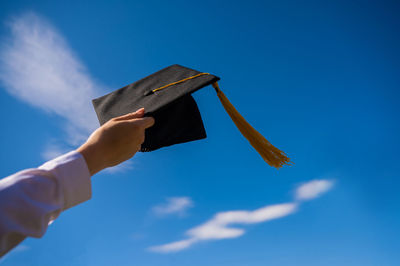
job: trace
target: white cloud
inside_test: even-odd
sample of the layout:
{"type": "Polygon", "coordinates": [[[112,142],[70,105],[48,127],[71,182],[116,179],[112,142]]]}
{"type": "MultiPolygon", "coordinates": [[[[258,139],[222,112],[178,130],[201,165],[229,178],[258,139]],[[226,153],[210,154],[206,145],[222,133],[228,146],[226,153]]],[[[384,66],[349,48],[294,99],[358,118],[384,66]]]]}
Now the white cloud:
{"type": "Polygon", "coordinates": [[[6,260],[18,253],[24,252],[30,250],[30,247],[26,245],[22,244],[19,244],[19,245],[15,247],[2,257],[0,257],[0,264],[4,263],[6,260]]]}
{"type": "Polygon", "coordinates": [[[203,241],[236,238],[242,236],[245,232],[245,230],[241,228],[235,228],[231,225],[241,225],[261,223],[276,219],[282,218],[294,213],[297,209],[302,200],[310,200],[318,197],[325,193],[333,187],[334,182],[331,180],[313,180],[297,187],[295,195],[296,202],[272,205],[268,205],[252,211],[241,210],[221,212],[216,214],[211,219],[200,225],[189,230],[185,233],[188,237],[186,239],[169,243],[162,245],[150,247],[149,250],[154,252],[165,253],[177,252],[188,248],[194,244],[203,241]]]}
{"type": "Polygon", "coordinates": [[[44,158],[46,160],[50,160],[55,158],[67,152],[68,151],[66,148],[62,148],[62,145],[53,141],[50,141],[45,147],[45,148],[42,153],[42,158],[44,158]]]}
{"type": "MultiPolygon", "coordinates": [[[[10,34],[7,38],[3,39],[0,54],[0,80],[8,92],[20,100],[45,111],[62,117],[65,131],[69,138],[62,144],[72,146],[82,143],[94,129],[98,127],[97,119],[91,104],[92,99],[102,94],[102,86],[90,76],[87,70],[74,53],[60,33],[50,24],[34,13],[26,13],[18,17],[11,19],[7,24],[10,30],[10,34]]],[[[43,156],[47,157],[52,151],[45,151],[43,156]]],[[[59,149],[53,145],[52,150],[59,149]]]]}
{"type": "Polygon", "coordinates": [[[161,253],[166,253],[177,252],[181,250],[185,249],[189,247],[196,242],[197,242],[197,240],[193,238],[189,238],[189,239],[182,240],[170,243],[163,245],[151,247],[148,249],[151,251],[161,253]]]}
{"type": "Polygon", "coordinates": [[[251,211],[230,211],[218,213],[209,221],[188,231],[187,234],[195,238],[204,240],[213,239],[235,238],[245,234],[243,229],[230,228],[227,226],[234,224],[254,224],[268,221],[286,216],[292,213],[296,210],[296,204],[292,203],[287,203],[285,204],[270,205],[251,211]]]}
{"type": "Polygon", "coordinates": [[[316,198],[320,196],[329,190],[333,187],[334,183],[332,180],[315,180],[308,182],[301,185],[297,188],[295,194],[295,198],[298,200],[308,200],[316,198]]]}
{"type": "Polygon", "coordinates": [[[160,215],[176,214],[183,215],[187,209],[188,209],[194,206],[193,201],[188,197],[169,197],[171,198],[167,198],[167,202],[156,206],[152,209],[155,214],[160,215]]]}
{"type": "Polygon", "coordinates": [[[231,228],[228,226],[235,224],[253,224],[265,222],[275,219],[282,218],[295,212],[297,208],[297,203],[287,203],[285,204],[270,205],[251,211],[230,211],[217,213],[213,218],[201,225],[191,229],[186,232],[189,237],[190,238],[162,245],[152,247],[148,250],[156,252],[165,253],[176,252],[188,248],[195,243],[202,241],[233,238],[237,238],[245,233],[244,229],[235,228],[231,228]]]}

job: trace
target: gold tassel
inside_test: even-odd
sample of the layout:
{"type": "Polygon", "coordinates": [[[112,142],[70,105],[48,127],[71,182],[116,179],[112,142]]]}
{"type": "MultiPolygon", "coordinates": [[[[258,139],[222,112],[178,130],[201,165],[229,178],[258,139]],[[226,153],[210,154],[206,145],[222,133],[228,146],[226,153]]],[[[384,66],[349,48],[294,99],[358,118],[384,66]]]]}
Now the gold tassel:
{"type": "Polygon", "coordinates": [[[223,106],[241,133],[250,143],[261,156],[269,165],[274,167],[278,169],[284,165],[288,165],[292,164],[289,159],[284,152],[275,147],[257,131],[251,126],[235,108],[230,102],[222,91],[221,91],[217,82],[212,84],[223,106]]]}

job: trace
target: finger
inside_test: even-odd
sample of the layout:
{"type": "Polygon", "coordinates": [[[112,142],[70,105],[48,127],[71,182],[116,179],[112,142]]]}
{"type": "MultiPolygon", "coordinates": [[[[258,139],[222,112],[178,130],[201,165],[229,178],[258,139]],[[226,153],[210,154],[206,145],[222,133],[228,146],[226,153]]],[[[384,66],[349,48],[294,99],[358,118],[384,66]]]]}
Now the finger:
{"type": "Polygon", "coordinates": [[[144,118],[140,118],[134,119],[133,118],[132,123],[134,123],[139,126],[144,128],[145,129],[150,127],[154,125],[155,121],[153,117],[142,117],[144,118]]]}
{"type": "Polygon", "coordinates": [[[145,112],[144,108],[141,108],[135,112],[126,114],[115,118],[116,121],[130,120],[131,119],[139,118],[143,117],[145,112]]]}

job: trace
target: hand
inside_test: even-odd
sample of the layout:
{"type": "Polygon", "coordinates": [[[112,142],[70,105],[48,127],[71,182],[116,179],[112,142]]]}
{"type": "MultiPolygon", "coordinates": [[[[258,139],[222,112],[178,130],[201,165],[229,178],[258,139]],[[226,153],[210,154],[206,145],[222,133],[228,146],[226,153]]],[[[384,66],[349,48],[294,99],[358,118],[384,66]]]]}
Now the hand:
{"type": "Polygon", "coordinates": [[[81,153],[85,159],[91,175],[93,175],[103,169],[109,167],[117,165],[126,160],[130,159],[140,149],[141,145],[144,141],[145,133],[145,129],[151,127],[154,123],[154,119],[151,117],[143,117],[145,112],[143,107],[135,112],[111,119],[99,128],[93,132],[86,142],[76,150],[81,153]]]}

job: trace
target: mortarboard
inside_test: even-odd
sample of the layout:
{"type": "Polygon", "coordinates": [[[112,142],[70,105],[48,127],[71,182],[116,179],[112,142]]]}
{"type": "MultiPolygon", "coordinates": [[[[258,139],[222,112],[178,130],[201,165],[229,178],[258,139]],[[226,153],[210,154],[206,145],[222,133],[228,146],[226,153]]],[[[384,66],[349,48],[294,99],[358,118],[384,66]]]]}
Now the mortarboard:
{"type": "Polygon", "coordinates": [[[167,146],[206,138],[206,134],[200,113],[196,103],[191,94],[205,86],[212,85],[225,109],[242,134],[258,152],[267,163],[279,169],[285,164],[290,164],[290,160],[284,152],[275,147],[250,125],[239,113],[229,101],[219,87],[218,82],[220,78],[209,73],[201,72],[178,65],[172,65],[140,80],[92,101],[98,118],[101,125],[111,119],[137,110],[144,107],[147,115],[154,117],[156,123],[145,131],[145,140],[141,147],[142,152],[152,151],[167,146]]]}

